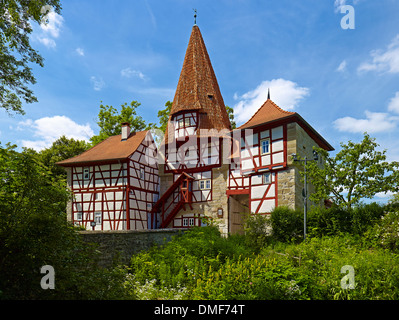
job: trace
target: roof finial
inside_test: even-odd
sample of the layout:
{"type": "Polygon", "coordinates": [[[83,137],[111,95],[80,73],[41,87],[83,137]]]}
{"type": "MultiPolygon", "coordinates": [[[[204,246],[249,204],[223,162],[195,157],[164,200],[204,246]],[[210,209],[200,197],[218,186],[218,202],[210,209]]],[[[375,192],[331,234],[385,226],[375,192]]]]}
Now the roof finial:
{"type": "Polygon", "coordinates": [[[194,11],[194,25],[196,25],[197,11],[197,9],[193,9],[194,11]]]}
{"type": "Polygon", "coordinates": [[[270,100],[270,88],[268,88],[268,93],[267,100],[270,100]]]}

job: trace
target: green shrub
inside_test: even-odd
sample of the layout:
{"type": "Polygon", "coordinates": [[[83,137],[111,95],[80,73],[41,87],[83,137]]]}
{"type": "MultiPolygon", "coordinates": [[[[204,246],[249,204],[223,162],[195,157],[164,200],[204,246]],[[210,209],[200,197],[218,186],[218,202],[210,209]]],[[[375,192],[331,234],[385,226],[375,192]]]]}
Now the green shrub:
{"type": "Polygon", "coordinates": [[[268,239],[270,236],[268,230],[271,226],[270,221],[270,215],[252,214],[247,214],[245,217],[244,223],[245,237],[244,237],[246,245],[252,249],[255,253],[259,252],[262,247],[266,244],[268,239]]]}
{"type": "Polygon", "coordinates": [[[381,247],[389,250],[393,252],[399,252],[399,209],[390,211],[380,218],[378,222],[366,233],[368,243],[372,246],[381,247]]]}
{"type": "Polygon", "coordinates": [[[313,237],[330,236],[345,233],[350,233],[356,235],[361,235],[369,228],[373,226],[384,214],[384,207],[376,203],[372,203],[370,204],[361,204],[349,210],[335,206],[331,208],[317,207],[313,207],[308,214],[307,224],[308,234],[313,237]]]}
{"type": "Polygon", "coordinates": [[[299,210],[293,210],[287,207],[282,206],[274,208],[271,214],[271,222],[272,232],[273,238],[279,241],[285,242],[294,241],[298,241],[303,238],[303,212],[299,210]]]}

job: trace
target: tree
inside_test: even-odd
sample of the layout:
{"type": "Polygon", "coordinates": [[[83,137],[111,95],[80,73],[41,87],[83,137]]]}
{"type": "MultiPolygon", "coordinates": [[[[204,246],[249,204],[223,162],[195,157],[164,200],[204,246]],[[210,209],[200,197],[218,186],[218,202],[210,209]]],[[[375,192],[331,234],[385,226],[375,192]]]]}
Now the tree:
{"type": "Polygon", "coordinates": [[[123,274],[112,270],[106,270],[99,268],[96,264],[97,254],[94,247],[88,244],[81,238],[76,229],[67,219],[65,212],[66,204],[70,196],[61,179],[55,178],[40,161],[37,153],[30,149],[25,149],[21,152],[15,152],[15,146],[7,145],[6,149],[0,146],[0,300],[5,299],[117,299],[123,298],[122,288],[123,274]],[[40,271],[43,265],[51,265],[55,271],[55,290],[43,290],[40,285],[41,279],[44,275],[40,271]]]}
{"type": "Polygon", "coordinates": [[[65,169],[61,167],[56,165],[57,162],[76,156],[82,153],[90,148],[90,144],[84,141],[77,140],[73,139],[74,138],[69,139],[64,136],[62,136],[54,142],[53,142],[52,146],[43,150],[39,152],[39,159],[51,172],[55,176],[66,178],[66,173],[65,169]]]}
{"type": "Polygon", "coordinates": [[[234,118],[234,109],[226,105],[226,110],[231,124],[231,128],[234,129],[236,129],[236,124],[234,118]]]}
{"type": "Polygon", "coordinates": [[[158,111],[158,113],[157,115],[159,119],[159,126],[156,127],[165,133],[166,129],[168,123],[169,117],[171,110],[172,106],[172,102],[171,101],[167,101],[165,104],[165,109],[158,111]]]}
{"type": "Polygon", "coordinates": [[[307,176],[316,190],[310,196],[310,200],[317,202],[330,198],[338,205],[350,209],[353,205],[357,204],[364,198],[373,198],[378,192],[395,192],[399,185],[399,162],[393,162],[390,163],[386,161],[386,150],[381,152],[376,150],[379,145],[375,142],[375,138],[371,138],[366,132],[363,139],[360,143],[355,143],[350,141],[346,144],[341,143],[341,150],[332,158],[327,151],[321,148],[315,148],[319,155],[323,156],[324,162],[323,166],[319,166],[316,162],[308,162],[307,171],[307,176]]]}
{"type": "Polygon", "coordinates": [[[99,143],[109,137],[115,135],[121,134],[121,124],[125,122],[129,123],[132,131],[140,131],[152,128],[154,125],[151,123],[147,125],[145,121],[142,117],[137,115],[136,109],[142,104],[136,101],[132,101],[129,106],[127,103],[122,104],[120,113],[112,106],[105,105],[101,104],[97,123],[100,128],[99,134],[89,138],[93,146],[99,143]]]}
{"type": "Polygon", "coordinates": [[[20,114],[24,114],[21,98],[27,103],[38,102],[37,98],[33,95],[33,91],[28,88],[27,84],[35,84],[36,80],[28,63],[34,63],[44,67],[43,59],[39,53],[31,47],[29,40],[29,36],[32,31],[31,22],[41,23],[48,12],[50,8],[59,14],[62,8],[58,0],[0,0],[0,107],[5,108],[8,112],[12,111],[20,114]]]}

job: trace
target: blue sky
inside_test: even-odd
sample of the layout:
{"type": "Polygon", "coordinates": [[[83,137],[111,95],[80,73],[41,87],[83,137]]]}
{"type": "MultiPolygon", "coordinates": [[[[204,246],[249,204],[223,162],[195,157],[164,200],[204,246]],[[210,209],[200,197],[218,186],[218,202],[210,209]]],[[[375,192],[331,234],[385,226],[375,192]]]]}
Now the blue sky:
{"type": "Polygon", "coordinates": [[[45,59],[45,68],[32,66],[38,83],[31,86],[40,102],[23,106],[27,115],[10,115],[0,110],[0,140],[3,146],[8,142],[37,149],[47,147],[61,135],[86,140],[98,131],[96,120],[101,102],[118,107],[123,103],[135,100],[141,103],[138,112],[147,122],[157,122],[157,113],[174,95],[193,23],[193,7],[198,10],[197,22],[204,39],[226,104],[234,108],[238,124],[243,123],[260,107],[267,97],[267,89],[271,88],[271,99],[284,109],[297,112],[318,131],[339,151],[339,142],[361,141],[364,130],[376,138],[382,149],[386,149],[389,160],[399,161],[399,7],[398,0],[314,0],[248,1],[188,0],[162,1],[68,0],[63,2],[62,16],[50,12],[48,26],[35,25],[31,43],[45,59]],[[339,10],[344,4],[354,7],[355,29],[341,28],[341,19],[347,15],[339,10]]]}

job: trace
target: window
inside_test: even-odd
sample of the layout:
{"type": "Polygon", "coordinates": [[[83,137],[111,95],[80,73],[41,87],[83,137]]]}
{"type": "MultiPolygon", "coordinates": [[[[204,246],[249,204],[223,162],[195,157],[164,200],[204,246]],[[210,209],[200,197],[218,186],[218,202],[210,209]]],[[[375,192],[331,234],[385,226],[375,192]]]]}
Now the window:
{"type": "Polygon", "coordinates": [[[145,179],[145,169],[144,168],[140,168],[140,179],[143,180],[145,179]]]}
{"type": "Polygon", "coordinates": [[[211,180],[200,180],[199,183],[200,189],[203,190],[207,189],[211,189],[211,180]]]}
{"type": "Polygon", "coordinates": [[[101,225],[102,217],[102,216],[101,212],[95,212],[94,220],[96,224],[97,225],[101,225]]]}
{"type": "Polygon", "coordinates": [[[188,225],[188,218],[183,218],[183,227],[187,227],[188,225]]]}
{"type": "Polygon", "coordinates": [[[261,150],[261,154],[266,154],[270,152],[270,139],[264,139],[262,140],[261,141],[261,146],[260,144],[261,150]]]}
{"type": "Polygon", "coordinates": [[[83,217],[83,216],[82,212],[77,212],[76,216],[76,220],[78,221],[82,221],[83,217]]]}
{"type": "Polygon", "coordinates": [[[189,219],[188,223],[189,221],[189,226],[194,226],[194,218],[189,218],[188,221],[189,219]]]}
{"type": "Polygon", "coordinates": [[[270,172],[268,173],[264,173],[263,176],[263,184],[270,184],[271,182],[271,174],[270,172]]]}
{"type": "Polygon", "coordinates": [[[89,180],[90,178],[90,172],[89,168],[84,168],[83,171],[83,180],[89,180]]]}
{"type": "Polygon", "coordinates": [[[192,118],[185,118],[184,121],[185,127],[187,127],[191,126],[191,122],[190,119],[192,118]]]}

